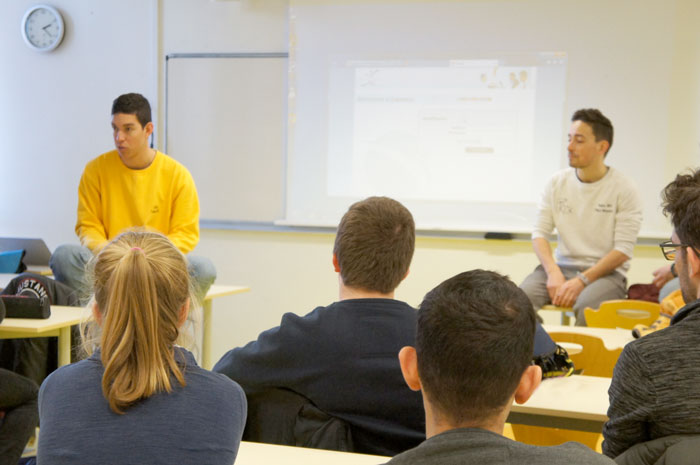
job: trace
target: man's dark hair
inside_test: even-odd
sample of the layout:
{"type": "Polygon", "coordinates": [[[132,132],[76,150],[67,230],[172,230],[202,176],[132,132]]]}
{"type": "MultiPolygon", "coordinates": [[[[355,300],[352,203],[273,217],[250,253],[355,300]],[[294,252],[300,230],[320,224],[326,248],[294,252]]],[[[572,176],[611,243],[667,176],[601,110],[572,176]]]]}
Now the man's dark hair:
{"type": "Polygon", "coordinates": [[[398,201],[385,197],[370,197],[351,206],[340,222],[335,240],[334,249],[344,284],[350,287],[390,294],[396,288],[407,274],[415,248],[415,225],[411,213],[398,201]]]}
{"type": "Polygon", "coordinates": [[[681,242],[700,248],[700,168],[691,173],[683,174],[678,174],[674,180],[666,186],[662,192],[663,206],[663,211],[665,215],[670,216],[675,231],[681,242]]]}
{"type": "Polygon", "coordinates": [[[535,313],[525,293],[506,277],[492,271],[472,270],[457,275],[445,281],[427,294],[419,307],[416,340],[417,365],[423,392],[441,415],[454,425],[485,420],[502,410],[516,390],[522,375],[532,359],[535,329],[535,313]]]}
{"type": "Polygon", "coordinates": [[[613,126],[610,120],[597,109],[578,109],[573,115],[571,120],[572,122],[581,121],[591,126],[596,142],[603,140],[607,141],[609,144],[607,154],[612,146],[614,133],[613,126]]]}
{"type": "Polygon", "coordinates": [[[146,124],[152,121],[151,116],[151,108],[149,102],[143,95],[136,93],[127,93],[120,96],[113,101],[111,114],[114,115],[118,113],[129,114],[134,114],[143,128],[146,124]]]}

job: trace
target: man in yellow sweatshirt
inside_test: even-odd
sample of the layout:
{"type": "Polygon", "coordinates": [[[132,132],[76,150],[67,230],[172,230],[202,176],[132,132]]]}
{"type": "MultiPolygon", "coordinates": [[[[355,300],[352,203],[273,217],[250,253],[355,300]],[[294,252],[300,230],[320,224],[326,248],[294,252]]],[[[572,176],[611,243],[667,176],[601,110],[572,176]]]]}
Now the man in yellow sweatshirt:
{"type": "MultiPolygon", "coordinates": [[[[85,264],[109,241],[124,230],[134,227],[153,229],[165,234],[184,254],[188,254],[199,242],[199,203],[195,184],[188,170],[177,161],[149,146],[149,139],[154,129],[149,101],[140,94],[132,93],[119,96],[112,104],[112,128],[116,149],[102,154],[87,164],[81,178],[78,193],[78,214],[75,229],[82,245],[63,245],[58,247],[52,256],[50,265],[56,279],[77,290],[83,289],[85,264]]],[[[188,256],[190,270],[199,294],[203,296],[216,277],[216,271],[211,261],[203,257],[188,256]]]]}

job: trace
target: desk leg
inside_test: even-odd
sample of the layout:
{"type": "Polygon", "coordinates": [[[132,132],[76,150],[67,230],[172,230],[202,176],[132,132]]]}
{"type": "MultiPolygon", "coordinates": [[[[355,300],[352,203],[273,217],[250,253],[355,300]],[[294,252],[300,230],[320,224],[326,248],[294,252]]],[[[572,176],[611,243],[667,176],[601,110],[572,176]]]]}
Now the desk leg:
{"type": "Polygon", "coordinates": [[[211,328],[212,324],[211,320],[212,314],[212,299],[208,299],[203,302],[203,325],[202,348],[202,367],[208,370],[211,370],[213,366],[211,358],[211,328]]]}
{"type": "Polygon", "coordinates": [[[58,338],[58,366],[63,366],[71,363],[71,326],[68,327],[60,328],[58,338]]]}

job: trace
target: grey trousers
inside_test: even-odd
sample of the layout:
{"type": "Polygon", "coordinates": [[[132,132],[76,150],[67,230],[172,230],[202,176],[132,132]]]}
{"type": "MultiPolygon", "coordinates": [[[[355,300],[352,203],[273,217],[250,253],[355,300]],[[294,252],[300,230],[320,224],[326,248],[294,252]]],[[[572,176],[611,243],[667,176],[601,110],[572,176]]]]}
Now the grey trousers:
{"type": "MultiPolygon", "coordinates": [[[[614,272],[598,279],[584,288],[573,306],[577,326],[586,326],[584,311],[586,307],[597,309],[603,301],[626,298],[627,286],[627,279],[618,272],[614,272]]],[[[536,311],[540,310],[543,306],[552,303],[546,288],[547,275],[542,266],[538,265],[534,271],[521,283],[520,287],[527,295],[536,311]]],[[[562,272],[567,280],[575,277],[578,272],[586,270],[583,268],[564,266],[560,266],[562,272]]]]}

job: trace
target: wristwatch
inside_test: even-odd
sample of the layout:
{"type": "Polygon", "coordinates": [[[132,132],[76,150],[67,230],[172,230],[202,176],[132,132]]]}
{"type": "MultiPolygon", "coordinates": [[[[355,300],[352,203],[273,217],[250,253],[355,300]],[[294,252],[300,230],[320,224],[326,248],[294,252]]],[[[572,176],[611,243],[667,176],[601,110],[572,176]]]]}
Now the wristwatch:
{"type": "Polygon", "coordinates": [[[576,277],[580,279],[583,282],[584,286],[588,286],[590,283],[589,279],[581,272],[576,273],[576,277]]]}

